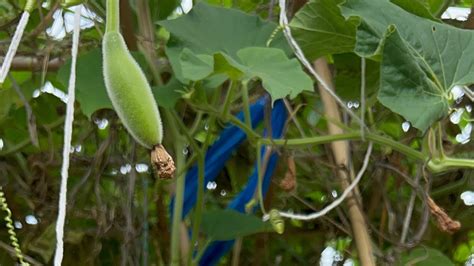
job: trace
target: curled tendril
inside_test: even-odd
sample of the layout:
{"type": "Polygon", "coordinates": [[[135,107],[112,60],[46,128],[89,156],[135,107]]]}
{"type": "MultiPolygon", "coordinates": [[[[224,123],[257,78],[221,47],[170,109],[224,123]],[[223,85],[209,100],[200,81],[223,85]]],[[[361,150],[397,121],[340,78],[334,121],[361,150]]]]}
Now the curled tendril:
{"type": "Polygon", "coordinates": [[[283,26],[280,25],[276,27],[270,36],[266,43],[266,46],[269,47],[270,47],[270,46],[272,42],[275,38],[279,31],[283,29],[283,26]]]}
{"type": "Polygon", "coordinates": [[[8,230],[9,238],[14,249],[16,255],[21,265],[23,266],[30,265],[24,261],[24,258],[17,238],[14,229],[12,218],[11,219],[12,214],[7,204],[4,192],[2,186],[0,186],[0,209],[1,209],[6,212],[6,215],[4,219],[6,223],[6,226],[8,230]]]}

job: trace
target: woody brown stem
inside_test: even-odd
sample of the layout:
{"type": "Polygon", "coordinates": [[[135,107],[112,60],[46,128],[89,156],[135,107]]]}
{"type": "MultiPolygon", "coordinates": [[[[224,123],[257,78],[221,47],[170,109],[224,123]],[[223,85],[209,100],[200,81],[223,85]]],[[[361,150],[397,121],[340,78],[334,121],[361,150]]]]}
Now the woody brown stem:
{"type": "MultiPolygon", "coordinates": [[[[363,266],[370,266],[375,265],[370,237],[368,231],[361,208],[359,205],[360,202],[357,188],[347,196],[347,202],[349,215],[358,252],[359,257],[363,266]]],[[[341,181],[341,187],[344,191],[351,183],[349,173],[343,169],[349,169],[349,143],[346,141],[336,141],[331,143],[331,146],[335,162],[339,167],[337,174],[341,181]]],[[[342,134],[343,130],[337,125],[342,124],[341,119],[341,115],[336,102],[332,96],[318,83],[320,95],[324,105],[325,115],[328,121],[332,121],[335,123],[328,123],[328,129],[330,134],[342,134]]],[[[334,90],[331,74],[327,62],[323,57],[314,62],[314,66],[316,71],[330,88],[334,90]]]]}
{"type": "MultiPolygon", "coordinates": [[[[13,58],[10,70],[15,71],[41,71],[43,67],[43,62],[44,58],[40,57],[18,56],[13,58]]],[[[47,71],[56,71],[66,62],[62,58],[58,57],[52,59],[47,62],[47,71]]],[[[4,62],[4,58],[2,55],[0,58],[0,62],[4,62]]]]}

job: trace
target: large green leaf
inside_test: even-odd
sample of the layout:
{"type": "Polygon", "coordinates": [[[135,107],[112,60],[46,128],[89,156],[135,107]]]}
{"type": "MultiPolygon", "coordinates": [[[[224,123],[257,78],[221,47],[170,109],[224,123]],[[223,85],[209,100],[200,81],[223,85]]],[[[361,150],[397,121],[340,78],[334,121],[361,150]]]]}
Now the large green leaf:
{"type": "Polygon", "coordinates": [[[431,12],[430,11],[430,4],[425,1],[427,0],[391,0],[391,2],[399,6],[409,12],[418,16],[430,19],[430,20],[437,21],[439,22],[440,20],[433,16],[431,12]]]}
{"type": "MultiPolygon", "coordinates": [[[[447,6],[446,5],[445,0],[425,0],[425,1],[427,4],[431,13],[438,16],[442,16],[440,15],[449,7],[447,6]]],[[[471,5],[471,3],[468,4],[471,5]]]]}
{"type": "Polygon", "coordinates": [[[246,82],[256,77],[261,80],[264,88],[271,96],[273,101],[286,97],[288,95],[293,98],[303,91],[312,91],[313,87],[312,79],[303,71],[297,59],[289,59],[281,49],[274,48],[254,47],[249,47],[239,50],[236,54],[236,59],[224,53],[218,53],[211,57],[207,55],[195,55],[189,49],[185,48],[181,54],[182,75],[192,80],[197,80],[205,78],[212,72],[220,74],[225,74],[232,79],[246,82]]]}
{"type": "Polygon", "coordinates": [[[181,98],[184,92],[184,85],[177,80],[173,76],[165,85],[157,87],[152,87],[152,92],[156,101],[158,105],[164,108],[171,109],[175,106],[176,102],[181,98]]]}
{"type": "Polygon", "coordinates": [[[153,19],[165,19],[170,15],[171,15],[174,10],[179,6],[180,1],[176,0],[150,0],[152,1],[148,1],[151,14],[153,19]]]}
{"type": "MultiPolygon", "coordinates": [[[[311,0],[302,8],[295,15],[290,24],[293,35],[308,58],[314,60],[324,55],[344,53],[353,51],[355,44],[356,38],[355,38],[358,19],[352,19],[346,20],[341,14],[339,6],[345,0],[311,0]]],[[[409,12],[428,19],[437,20],[432,15],[428,9],[428,4],[422,0],[391,0],[393,2],[409,12]]]]}
{"type": "MultiPolygon", "coordinates": [[[[361,66],[360,62],[361,60],[358,56],[352,53],[347,53],[345,54],[338,54],[333,56],[335,71],[337,74],[334,79],[336,92],[343,99],[349,101],[360,101],[361,66]]],[[[379,74],[380,65],[378,62],[370,60],[366,60],[366,83],[365,92],[368,97],[378,91],[377,90],[379,86],[379,80],[380,72],[379,74]]]]}
{"type": "MultiPolygon", "coordinates": [[[[16,91],[13,86],[10,78],[7,78],[0,88],[0,126],[6,118],[8,118],[9,111],[16,106],[16,108],[22,107],[24,103],[23,102],[16,91]]],[[[13,77],[15,82],[17,83],[19,87],[28,102],[32,97],[32,93],[35,88],[36,84],[31,80],[32,74],[29,72],[14,72],[12,71],[8,74],[13,77]]]]}
{"type": "Polygon", "coordinates": [[[0,90],[0,124],[2,124],[3,120],[7,117],[10,111],[10,108],[13,106],[16,95],[15,91],[13,89],[7,88],[9,89],[4,89],[0,90]]]}
{"type": "Polygon", "coordinates": [[[407,265],[428,266],[452,266],[454,265],[449,258],[439,251],[435,249],[427,247],[420,247],[416,248],[405,254],[402,254],[401,261],[396,265],[407,265]]]}
{"type": "Polygon", "coordinates": [[[450,89],[454,86],[474,83],[474,70],[473,66],[474,50],[473,32],[459,29],[443,24],[427,20],[407,12],[398,6],[386,0],[373,1],[349,0],[341,6],[343,14],[346,18],[355,17],[362,18],[357,33],[357,38],[355,51],[361,56],[382,57],[380,83],[381,83],[378,98],[380,102],[412,123],[414,127],[424,131],[435,121],[447,115],[449,108],[450,89]]]}
{"type": "MultiPolygon", "coordinates": [[[[102,72],[102,57],[100,49],[95,49],[78,57],[76,68],[76,99],[80,104],[81,110],[88,118],[97,110],[106,108],[113,109],[112,104],[108,97],[106,90],[102,72]]],[[[68,83],[71,65],[71,61],[69,59],[60,69],[58,72],[58,79],[66,89],[68,83]]]]}
{"type": "Polygon", "coordinates": [[[346,20],[341,14],[338,6],[343,0],[312,0],[296,13],[290,24],[292,30],[293,36],[297,41],[307,57],[312,60],[314,60],[324,55],[337,53],[352,52],[355,44],[356,20],[346,20]]]}
{"type": "Polygon", "coordinates": [[[208,211],[203,214],[202,227],[203,232],[206,233],[209,238],[213,240],[220,241],[229,240],[261,232],[268,232],[273,230],[270,224],[263,221],[255,216],[243,214],[233,210],[220,210],[208,211]]]}
{"type": "Polygon", "coordinates": [[[264,88],[268,91],[271,96],[273,101],[283,98],[288,95],[293,98],[303,91],[311,91],[313,87],[312,79],[303,71],[297,59],[288,59],[284,52],[280,49],[272,48],[251,47],[240,50],[236,53],[239,60],[239,65],[232,61],[232,64],[244,73],[244,79],[251,79],[255,77],[261,79],[264,88]]]}
{"type": "MultiPolygon", "coordinates": [[[[201,1],[187,14],[176,19],[158,22],[171,33],[170,39],[167,44],[166,53],[172,66],[174,73],[178,79],[184,83],[190,81],[183,76],[180,61],[180,56],[182,51],[185,47],[197,54],[202,55],[214,55],[215,53],[222,52],[234,59],[237,59],[237,53],[240,49],[248,47],[266,47],[267,43],[275,29],[277,28],[277,24],[264,21],[257,16],[247,14],[237,10],[212,6],[208,5],[201,1]]],[[[270,47],[282,48],[289,52],[288,45],[279,31],[271,42],[270,47]]]]}
{"type": "Polygon", "coordinates": [[[201,80],[203,79],[213,72],[214,58],[210,55],[195,55],[192,51],[186,48],[181,52],[179,60],[184,78],[194,81],[201,80]]]}
{"type": "MultiPolygon", "coordinates": [[[[259,17],[249,15],[236,10],[210,6],[200,2],[188,14],[177,19],[159,22],[171,33],[171,38],[168,43],[166,51],[176,77],[184,83],[204,79],[212,73],[224,73],[233,80],[248,80],[254,78],[261,79],[264,87],[271,95],[273,100],[279,99],[289,95],[293,98],[303,90],[312,90],[312,80],[304,73],[296,60],[289,60],[283,49],[265,47],[277,24],[262,21],[259,17]]],[[[286,47],[286,43],[279,32],[271,42],[271,46],[286,47]]]]}

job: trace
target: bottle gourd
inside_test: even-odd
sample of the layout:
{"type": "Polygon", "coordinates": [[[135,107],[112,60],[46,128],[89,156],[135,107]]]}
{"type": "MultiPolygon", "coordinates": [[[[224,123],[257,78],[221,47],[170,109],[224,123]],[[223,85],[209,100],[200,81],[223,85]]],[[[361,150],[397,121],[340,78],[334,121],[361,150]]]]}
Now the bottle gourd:
{"type": "Polygon", "coordinates": [[[152,150],[151,155],[152,164],[160,177],[165,178],[171,178],[175,169],[174,164],[172,159],[161,144],[163,133],[162,124],[159,111],[146,78],[144,74],[137,63],[131,55],[121,34],[119,28],[119,0],[107,0],[106,32],[103,38],[102,48],[103,56],[103,71],[104,79],[108,95],[116,112],[127,130],[140,145],[152,150]]]}

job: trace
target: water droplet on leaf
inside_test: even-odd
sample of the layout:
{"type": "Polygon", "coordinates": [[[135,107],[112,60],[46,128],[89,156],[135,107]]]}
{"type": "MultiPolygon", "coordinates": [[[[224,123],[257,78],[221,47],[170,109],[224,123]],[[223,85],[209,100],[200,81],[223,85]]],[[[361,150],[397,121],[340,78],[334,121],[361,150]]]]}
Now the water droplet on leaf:
{"type": "Polygon", "coordinates": [[[451,89],[451,92],[450,92],[454,100],[457,101],[464,96],[464,91],[462,87],[462,86],[457,85],[455,86],[451,89]]]}
{"type": "Polygon", "coordinates": [[[457,134],[455,138],[458,143],[465,144],[469,142],[470,141],[470,137],[465,135],[461,133],[459,134],[457,134]]]}
{"type": "Polygon", "coordinates": [[[460,196],[460,198],[465,202],[463,203],[467,206],[471,206],[474,205],[474,191],[464,191],[460,196]]]}
{"type": "Polygon", "coordinates": [[[41,91],[37,89],[35,91],[34,89],[32,96],[33,98],[37,98],[41,95],[41,91]]]}
{"type": "Polygon", "coordinates": [[[15,221],[14,223],[14,227],[17,229],[22,229],[23,227],[22,223],[19,221],[15,221]]]}
{"type": "Polygon", "coordinates": [[[148,171],[149,167],[147,164],[136,164],[135,166],[135,170],[139,173],[144,173],[148,171]]]}
{"type": "Polygon", "coordinates": [[[106,129],[109,123],[110,122],[106,119],[102,119],[97,125],[100,130],[102,130],[106,129]]]}
{"type": "Polygon", "coordinates": [[[209,181],[206,186],[207,189],[210,190],[215,190],[217,187],[217,183],[213,181],[209,181]]]}
{"type": "Polygon", "coordinates": [[[462,115],[464,111],[464,109],[462,108],[458,108],[460,109],[456,109],[455,112],[453,112],[450,116],[450,121],[454,124],[458,124],[461,120],[462,115]]]}
{"type": "Polygon", "coordinates": [[[133,167],[129,164],[124,164],[126,165],[122,165],[120,168],[120,173],[124,175],[130,172],[132,168],[133,167]]]}
{"type": "Polygon", "coordinates": [[[25,218],[25,222],[30,225],[37,225],[38,223],[38,219],[33,215],[27,215],[25,218]]]}
{"type": "Polygon", "coordinates": [[[408,132],[411,126],[410,122],[406,121],[402,123],[402,129],[404,132],[408,132]]]}
{"type": "Polygon", "coordinates": [[[344,262],[343,266],[354,266],[354,262],[353,260],[349,258],[350,259],[346,259],[344,262]]]}
{"type": "Polygon", "coordinates": [[[471,113],[472,109],[472,106],[470,105],[466,105],[465,108],[468,113],[471,113]]]}
{"type": "Polygon", "coordinates": [[[357,101],[354,101],[353,103],[353,107],[354,109],[358,109],[360,105],[361,104],[357,101]]]}
{"type": "Polygon", "coordinates": [[[469,123],[463,128],[461,133],[466,136],[470,137],[472,130],[472,125],[473,124],[469,123]]]}

